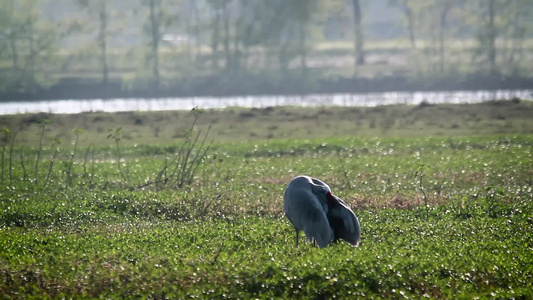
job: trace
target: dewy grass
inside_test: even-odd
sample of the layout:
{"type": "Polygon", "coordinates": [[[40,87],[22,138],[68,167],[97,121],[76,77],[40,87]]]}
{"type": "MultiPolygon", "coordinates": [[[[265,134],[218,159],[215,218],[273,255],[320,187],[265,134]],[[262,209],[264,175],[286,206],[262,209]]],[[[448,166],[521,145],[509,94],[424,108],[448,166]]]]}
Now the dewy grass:
{"type": "MultiPolygon", "coordinates": [[[[89,146],[83,158],[76,156],[66,170],[58,167],[51,171],[46,188],[24,179],[26,171],[13,167],[13,183],[0,186],[0,294],[8,298],[360,298],[533,298],[533,181],[532,135],[507,135],[408,137],[310,137],[306,139],[215,142],[198,168],[193,182],[188,186],[160,190],[153,186],[130,190],[117,169],[113,147],[89,146]],[[361,222],[362,242],[358,249],[341,242],[320,250],[305,242],[295,248],[292,227],[283,215],[282,196],[287,183],[298,173],[321,178],[354,209],[361,222]],[[426,166],[422,183],[427,200],[421,194],[417,167],[426,166]]],[[[166,158],[178,149],[171,144],[133,145],[124,143],[120,154],[128,164],[130,182],[147,182],[160,171],[166,158]]],[[[61,165],[72,161],[69,143],[64,143],[54,162],[61,165]]],[[[41,163],[48,165],[55,149],[27,151],[26,158],[35,157],[36,151],[42,151],[41,163]]],[[[49,169],[39,168],[39,178],[46,178],[49,169]]],[[[84,147],[83,138],[80,134],[80,147],[84,147]]],[[[47,127],[54,130],[52,121],[47,127]]]]}

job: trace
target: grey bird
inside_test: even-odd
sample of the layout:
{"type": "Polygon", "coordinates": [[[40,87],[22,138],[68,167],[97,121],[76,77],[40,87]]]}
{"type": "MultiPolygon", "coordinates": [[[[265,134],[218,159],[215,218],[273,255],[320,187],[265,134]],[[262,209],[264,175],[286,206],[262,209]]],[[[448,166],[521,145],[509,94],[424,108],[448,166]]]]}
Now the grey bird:
{"type": "Polygon", "coordinates": [[[296,176],[289,184],[284,193],[284,210],[287,217],[294,227],[296,232],[296,246],[298,246],[299,235],[299,231],[304,231],[308,241],[316,241],[320,248],[327,247],[331,242],[336,242],[340,239],[345,240],[355,247],[359,245],[361,233],[358,218],[343,200],[331,193],[331,189],[327,184],[318,179],[307,176],[296,176]]]}

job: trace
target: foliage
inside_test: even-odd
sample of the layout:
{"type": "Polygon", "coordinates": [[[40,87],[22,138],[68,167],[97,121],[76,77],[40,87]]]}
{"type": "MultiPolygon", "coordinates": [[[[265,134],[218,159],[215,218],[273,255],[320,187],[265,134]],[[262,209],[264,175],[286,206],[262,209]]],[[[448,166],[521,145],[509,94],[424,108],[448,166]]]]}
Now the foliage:
{"type": "Polygon", "coordinates": [[[56,82],[54,77],[48,76],[48,72],[56,67],[58,45],[57,30],[53,23],[41,18],[39,9],[40,1],[36,0],[25,0],[23,1],[3,1],[0,10],[1,19],[0,24],[0,69],[0,92],[15,93],[25,92],[29,94],[34,94],[41,89],[49,87],[56,82]]]}
{"type": "Polygon", "coordinates": [[[99,92],[106,96],[127,95],[132,91],[162,95],[169,93],[193,94],[206,93],[213,83],[224,82],[219,93],[233,94],[275,92],[278,85],[293,92],[310,92],[312,87],[328,82],[343,82],[352,78],[355,66],[358,79],[400,77],[439,83],[443,80],[457,82],[473,74],[496,77],[531,77],[532,66],[528,60],[532,34],[530,0],[461,1],[457,0],[399,0],[359,1],[317,0],[274,0],[254,1],[234,0],[186,1],[182,0],[104,1],[63,1],[61,5],[48,1],[29,0],[19,1],[4,0],[0,6],[0,79],[0,90],[9,100],[14,95],[35,96],[57,83],[61,88],[70,88],[69,93],[99,92]],[[86,85],[106,87],[101,89],[90,89],[86,85]],[[240,78],[246,78],[246,88],[240,78]],[[379,15],[383,9],[386,19],[379,15]],[[73,84],[82,88],[72,88],[73,84]]]}
{"type": "MultiPolygon", "coordinates": [[[[123,179],[116,171],[116,162],[108,159],[113,153],[99,147],[88,148],[85,156],[94,170],[87,176],[86,163],[75,157],[71,170],[72,186],[60,172],[51,173],[46,190],[22,180],[22,171],[15,167],[13,184],[0,186],[0,293],[8,297],[61,298],[333,298],[383,297],[388,298],[454,298],[458,295],[469,298],[529,298],[533,296],[533,244],[532,135],[505,135],[500,136],[430,137],[396,137],[374,138],[357,137],[262,141],[214,144],[199,167],[192,184],[180,189],[124,189],[123,179]],[[307,174],[326,180],[337,194],[353,207],[361,222],[363,243],[356,249],[342,242],[321,250],[303,242],[298,249],[293,244],[293,230],[282,214],[282,194],[286,184],[295,174],[307,174]],[[427,207],[420,195],[421,183],[428,199],[427,207]],[[413,175],[418,166],[423,175],[423,181],[413,175]]],[[[160,154],[176,151],[165,145],[136,146],[122,145],[122,152],[129,165],[130,180],[137,183],[159,169],[160,154]]],[[[56,160],[70,162],[71,155],[58,155],[56,160]]],[[[44,149],[42,158],[54,153],[53,149],[44,149]]],[[[48,171],[39,169],[41,177],[48,171]]]]}

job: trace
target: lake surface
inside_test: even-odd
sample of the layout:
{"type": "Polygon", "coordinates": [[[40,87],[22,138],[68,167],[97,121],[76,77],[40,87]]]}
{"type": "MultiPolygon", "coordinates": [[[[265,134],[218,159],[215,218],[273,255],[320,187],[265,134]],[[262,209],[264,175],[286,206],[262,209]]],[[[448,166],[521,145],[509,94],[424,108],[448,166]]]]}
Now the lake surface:
{"type": "Polygon", "coordinates": [[[316,94],[297,96],[255,96],[233,97],[199,97],[177,98],[158,98],[152,99],[148,98],[106,99],[62,100],[0,102],[0,115],[27,113],[47,113],[70,114],[85,112],[151,111],[172,110],[189,110],[196,107],[203,109],[234,107],[248,107],[289,106],[371,106],[397,104],[418,104],[424,101],[434,104],[445,103],[474,103],[493,100],[514,98],[533,99],[533,90],[497,90],[493,91],[481,90],[479,91],[454,91],[432,92],[399,92],[352,94],[316,94]]]}

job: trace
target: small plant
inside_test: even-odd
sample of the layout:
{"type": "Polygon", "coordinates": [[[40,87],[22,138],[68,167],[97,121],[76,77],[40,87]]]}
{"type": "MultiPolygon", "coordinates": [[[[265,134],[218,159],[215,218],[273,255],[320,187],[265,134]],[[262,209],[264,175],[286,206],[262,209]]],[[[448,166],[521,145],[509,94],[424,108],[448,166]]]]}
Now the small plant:
{"type": "Polygon", "coordinates": [[[429,219],[429,208],[428,199],[423,186],[423,179],[426,171],[430,169],[426,166],[427,165],[421,164],[417,169],[415,173],[415,178],[419,178],[419,188],[423,195],[426,214],[426,219],[429,219]]]}
{"type": "Polygon", "coordinates": [[[55,149],[54,150],[50,163],[48,171],[46,177],[44,185],[46,187],[50,179],[55,161],[59,152],[59,146],[61,142],[61,140],[57,138],[55,138],[52,140],[52,144],[51,148],[55,149]]]}
{"type": "Polygon", "coordinates": [[[7,144],[8,144],[10,132],[9,128],[5,128],[4,133],[5,134],[3,143],[2,144],[1,162],[1,183],[3,186],[4,182],[4,168],[5,170],[4,164],[5,152],[7,144]]]}
{"type": "Polygon", "coordinates": [[[12,175],[13,167],[13,156],[14,142],[19,131],[15,131],[15,132],[12,137],[11,140],[9,152],[9,174],[10,184],[12,187],[13,183],[13,173],[12,175]]]}
{"type": "Polygon", "coordinates": [[[9,144],[9,162],[8,167],[9,179],[9,183],[11,187],[13,184],[13,173],[12,175],[13,167],[13,156],[14,142],[18,133],[16,130],[14,134],[10,131],[10,129],[5,127],[4,132],[5,133],[4,142],[2,147],[1,162],[1,184],[3,185],[4,184],[5,172],[5,153],[8,142],[9,144]]]}
{"type": "Polygon", "coordinates": [[[76,137],[73,150],[71,153],[70,159],[67,163],[66,166],[66,170],[67,184],[70,185],[72,184],[72,171],[74,163],[74,159],[77,148],[79,141],[80,133],[83,132],[83,129],[77,128],[73,130],[73,131],[76,137]]]}
{"type": "Polygon", "coordinates": [[[93,144],[91,144],[87,147],[86,151],[83,164],[84,172],[85,177],[89,179],[89,186],[90,190],[93,186],[94,170],[94,166],[95,158],[94,160],[95,152],[95,148],[93,144]],[[87,168],[87,164],[88,158],[90,151],[91,153],[91,163],[90,174],[87,168]]]}
{"type": "Polygon", "coordinates": [[[477,194],[473,194],[469,195],[461,196],[459,200],[453,206],[454,216],[459,219],[468,219],[474,216],[474,204],[472,204],[477,198],[477,194]]]}
{"type": "Polygon", "coordinates": [[[46,127],[46,126],[49,122],[49,120],[45,119],[38,124],[41,128],[41,133],[39,141],[39,146],[36,159],[35,166],[34,181],[35,185],[38,185],[38,178],[39,164],[42,151],[43,150],[42,145],[43,140],[46,127]]]}
{"type": "Polygon", "coordinates": [[[25,165],[24,152],[24,148],[25,147],[21,146],[19,155],[20,157],[21,168],[23,172],[22,180],[24,181],[28,180],[28,176],[25,165]]]}
{"type": "Polygon", "coordinates": [[[505,194],[503,188],[497,188],[493,186],[489,186],[484,189],[487,194],[485,198],[486,203],[487,207],[486,206],[486,211],[489,217],[494,218],[498,217],[497,214],[498,216],[496,209],[497,205],[496,198],[497,195],[503,196],[505,194]]]}
{"type": "Polygon", "coordinates": [[[340,153],[340,148],[338,148],[336,152],[337,158],[340,164],[343,174],[346,186],[351,190],[352,188],[349,177],[344,165],[346,164],[341,160],[340,153]]]}
{"type": "Polygon", "coordinates": [[[200,115],[203,111],[197,108],[193,108],[192,111],[194,118],[190,128],[185,132],[185,141],[181,146],[170,162],[166,159],[163,167],[158,174],[156,179],[153,183],[157,186],[164,187],[166,186],[182,188],[185,184],[191,184],[195,174],[211,146],[213,141],[206,145],[206,141],[210,131],[211,127],[210,125],[207,130],[200,143],[199,140],[202,134],[201,130],[194,136],[194,128],[200,115]]]}
{"type": "Polygon", "coordinates": [[[117,164],[118,170],[125,182],[129,182],[128,177],[123,171],[121,167],[121,160],[122,160],[120,148],[120,143],[122,136],[121,132],[122,128],[120,126],[119,128],[113,129],[108,130],[108,134],[107,138],[111,138],[115,141],[117,157],[117,164]]]}

